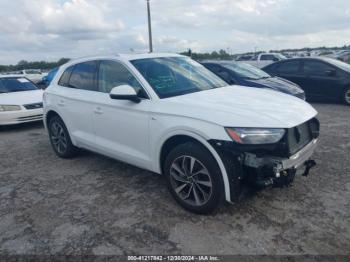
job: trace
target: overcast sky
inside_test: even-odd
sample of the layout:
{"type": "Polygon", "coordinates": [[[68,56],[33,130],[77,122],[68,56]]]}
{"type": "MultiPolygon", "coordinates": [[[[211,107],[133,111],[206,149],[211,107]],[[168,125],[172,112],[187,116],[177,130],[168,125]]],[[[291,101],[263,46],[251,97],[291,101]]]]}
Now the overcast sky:
{"type": "MultiPolygon", "coordinates": [[[[255,47],[259,50],[324,46],[338,46],[350,43],[350,0],[157,0],[151,0],[154,44],[155,51],[166,52],[179,52],[190,48],[196,52],[210,51],[224,49],[234,53],[253,51],[255,47]]],[[[148,45],[146,7],[146,0],[0,0],[0,64],[16,63],[20,60],[55,60],[61,57],[75,57],[98,54],[124,53],[133,50],[137,52],[147,51],[148,45]]]]}

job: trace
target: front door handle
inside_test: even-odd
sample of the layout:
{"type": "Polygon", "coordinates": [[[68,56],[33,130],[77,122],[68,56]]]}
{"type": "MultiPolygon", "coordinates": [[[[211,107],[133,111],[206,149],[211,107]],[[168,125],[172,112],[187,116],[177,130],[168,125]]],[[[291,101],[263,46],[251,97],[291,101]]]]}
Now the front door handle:
{"type": "Polygon", "coordinates": [[[102,114],[103,114],[103,112],[101,108],[100,107],[96,107],[94,110],[94,113],[99,115],[102,114]]]}

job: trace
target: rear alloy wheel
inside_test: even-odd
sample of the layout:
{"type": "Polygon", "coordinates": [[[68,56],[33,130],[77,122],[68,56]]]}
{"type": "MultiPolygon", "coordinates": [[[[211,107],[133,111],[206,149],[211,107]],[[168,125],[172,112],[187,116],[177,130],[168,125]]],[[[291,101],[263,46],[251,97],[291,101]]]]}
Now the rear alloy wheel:
{"type": "Polygon", "coordinates": [[[344,94],[344,101],[346,105],[350,105],[350,88],[346,88],[344,94]]]}
{"type": "Polygon", "coordinates": [[[222,202],[224,194],[223,183],[220,170],[215,160],[212,156],[209,151],[202,146],[198,144],[190,142],[191,143],[182,144],[173,149],[166,158],[164,171],[167,181],[168,188],[175,199],[182,207],[192,212],[200,214],[205,214],[212,213],[222,202]]]}
{"type": "Polygon", "coordinates": [[[67,129],[60,117],[56,116],[55,116],[50,119],[48,128],[49,130],[50,141],[53,148],[56,154],[60,157],[65,158],[69,158],[75,156],[78,150],[72,143],[67,129]]]}

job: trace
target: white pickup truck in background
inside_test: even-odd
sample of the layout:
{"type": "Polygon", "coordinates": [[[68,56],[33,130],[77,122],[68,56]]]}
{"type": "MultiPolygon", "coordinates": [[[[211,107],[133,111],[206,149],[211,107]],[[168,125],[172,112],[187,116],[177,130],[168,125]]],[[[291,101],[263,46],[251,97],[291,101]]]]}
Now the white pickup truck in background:
{"type": "Polygon", "coordinates": [[[286,59],[287,59],[285,56],[279,53],[262,53],[258,55],[247,60],[243,59],[238,59],[239,61],[247,63],[259,68],[262,68],[272,63],[286,59]]]}

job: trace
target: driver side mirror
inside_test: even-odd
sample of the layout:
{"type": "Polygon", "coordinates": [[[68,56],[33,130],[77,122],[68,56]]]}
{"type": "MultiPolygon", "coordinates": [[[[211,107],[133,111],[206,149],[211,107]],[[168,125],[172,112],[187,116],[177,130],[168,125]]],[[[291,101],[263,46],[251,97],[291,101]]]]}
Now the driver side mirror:
{"type": "Polygon", "coordinates": [[[112,88],[112,90],[110,92],[110,97],[111,99],[122,100],[127,100],[131,101],[135,103],[140,103],[141,101],[133,87],[132,87],[129,85],[122,85],[112,88]]]}

